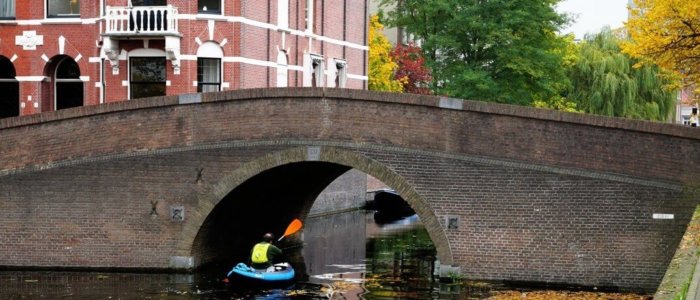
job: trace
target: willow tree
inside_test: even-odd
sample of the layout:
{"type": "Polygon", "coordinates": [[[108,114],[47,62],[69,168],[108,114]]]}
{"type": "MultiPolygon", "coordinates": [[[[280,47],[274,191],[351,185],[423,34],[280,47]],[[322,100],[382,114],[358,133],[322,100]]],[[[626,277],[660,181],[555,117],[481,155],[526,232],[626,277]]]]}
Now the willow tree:
{"type": "Polygon", "coordinates": [[[674,111],[676,93],[668,88],[672,85],[668,75],[655,65],[638,65],[639,61],[621,52],[620,44],[622,40],[608,29],[604,29],[601,33],[587,37],[579,46],[579,55],[571,70],[570,78],[573,84],[573,88],[568,98],[577,103],[577,108],[587,113],[629,118],[663,121],[670,120],[674,111]]]}

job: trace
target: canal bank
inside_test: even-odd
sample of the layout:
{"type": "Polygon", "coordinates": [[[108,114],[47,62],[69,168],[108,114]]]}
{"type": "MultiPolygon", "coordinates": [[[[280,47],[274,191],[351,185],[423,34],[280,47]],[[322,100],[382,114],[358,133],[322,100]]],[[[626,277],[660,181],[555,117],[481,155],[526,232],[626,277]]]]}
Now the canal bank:
{"type": "Polygon", "coordinates": [[[700,263],[699,259],[700,245],[700,206],[698,206],[680,244],[658,289],[654,296],[654,300],[696,299],[700,300],[700,263]]]}

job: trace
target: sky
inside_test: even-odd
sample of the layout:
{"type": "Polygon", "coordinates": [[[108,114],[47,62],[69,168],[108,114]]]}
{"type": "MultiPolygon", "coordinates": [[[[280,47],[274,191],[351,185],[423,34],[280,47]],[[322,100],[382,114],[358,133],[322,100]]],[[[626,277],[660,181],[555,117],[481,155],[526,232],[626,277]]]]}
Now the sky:
{"type": "Polygon", "coordinates": [[[557,5],[557,10],[561,13],[566,13],[572,16],[574,19],[569,27],[566,28],[560,33],[565,34],[570,32],[574,33],[577,39],[582,39],[586,33],[598,33],[605,25],[609,26],[613,29],[622,27],[627,18],[627,0],[564,0],[557,5]]]}

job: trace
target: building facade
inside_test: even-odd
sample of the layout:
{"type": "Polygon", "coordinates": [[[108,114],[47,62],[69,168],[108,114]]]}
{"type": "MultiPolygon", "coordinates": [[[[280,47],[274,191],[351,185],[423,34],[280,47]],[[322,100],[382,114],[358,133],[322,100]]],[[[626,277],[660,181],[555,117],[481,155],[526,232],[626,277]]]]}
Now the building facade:
{"type": "Polygon", "coordinates": [[[317,86],[363,89],[367,87],[367,32],[368,8],[366,0],[343,0],[333,1],[311,0],[63,0],[0,0],[0,117],[20,116],[73,107],[137,99],[143,97],[249,88],[317,86]]]}

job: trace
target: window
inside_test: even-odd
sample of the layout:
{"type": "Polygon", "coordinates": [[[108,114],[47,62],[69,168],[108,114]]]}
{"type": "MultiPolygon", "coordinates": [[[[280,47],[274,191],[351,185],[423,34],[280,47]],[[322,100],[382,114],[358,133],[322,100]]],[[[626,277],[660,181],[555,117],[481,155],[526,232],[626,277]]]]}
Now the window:
{"type": "Polygon", "coordinates": [[[197,49],[197,92],[207,92],[220,91],[222,86],[222,64],[223,50],[219,44],[215,42],[209,41],[204,43],[197,49]]]}
{"type": "Polygon", "coordinates": [[[130,57],[130,84],[131,90],[130,95],[130,99],[134,99],[155,96],[161,96],[165,95],[166,85],[166,62],[165,57],[130,57]]]}
{"type": "Polygon", "coordinates": [[[198,92],[215,92],[220,91],[221,87],[221,80],[220,71],[221,59],[215,58],[198,58],[197,63],[197,68],[198,92]]]}
{"type": "Polygon", "coordinates": [[[311,86],[314,87],[320,87],[324,86],[323,75],[324,64],[322,56],[312,55],[311,54],[312,70],[312,75],[311,86]]]}
{"type": "Polygon", "coordinates": [[[11,61],[7,57],[0,56],[0,91],[3,91],[0,94],[0,118],[10,117],[19,115],[19,84],[15,78],[16,74],[15,69],[11,61]]]}
{"type": "Polygon", "coordinates": [[[306,2],[305,15],[305,19],[306,25],[305,27],[307,32],[313,32],[314,8],[314,1],[316,0],[307,0],[306,2]]]}
{"type": "Polygon", "coordinates": [[[165,0],[131,0],[132,6],[165,6],[167,1],[165,0]]]}
{"type": "Polygon", "coordinates": [[[74,18],[80,16],[80,0],[47,0],[47,16],[51,18],[56,18],[65,17],[74,18]]]}
{"type": "Polygon", "coordinates": [[[15,0],[0,0],[0,19],[14,19],[15,17],[15,0]]]}
{"type": "Polygon", "coordinates": [[[287,87],[288,85],[288,69],[287,56],[285,51],[284,50],[280,50],[278,54],[277,61],[277,87],[287,87]]]}
{"type": "Polygon", "coordinates": [[[199,0],[198,3],[198,13],[213,14],[221,14],[221,1],[219,0],[199,0]]]}
{"type": "Polygon", "coordinates": [[[335,78],[335,87],[341,88],[345,88],[346,87],[347,77],[347,62],[343,60],[335,60],[335,66],[337,70],[337,74],[335,78]]]}
{"type": "Polygon", "coordinates": [[[80,70],[78,64],[71,57],[65,56],[63,58],[59,58],[54,78],[55,84],[55,109],[57,110],[81,106],[83,105],[83,83],[80,77],[80,70]]]}
{"type": "Polygon", "coordinates": [[[278,27],[284,29],[288,28],[289,10],[289,0],[278,0],[278,14],[277,18],[278,22],[278,27]]]}

